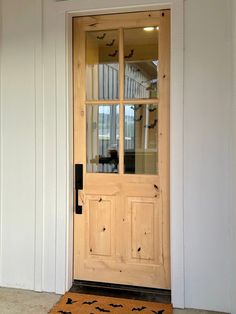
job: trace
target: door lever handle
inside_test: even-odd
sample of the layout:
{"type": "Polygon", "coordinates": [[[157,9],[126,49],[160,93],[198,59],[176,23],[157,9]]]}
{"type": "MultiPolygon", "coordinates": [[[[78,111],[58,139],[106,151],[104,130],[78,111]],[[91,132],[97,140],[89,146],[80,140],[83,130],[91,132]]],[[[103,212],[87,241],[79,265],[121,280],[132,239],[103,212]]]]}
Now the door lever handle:
{"type": "Polygon", "coordinates": [[[78,214],[82,214],[82,207],[83,206],[79,205],[79,190],[83,190],[83,164],[75,164],[75,172],[74,176],[75,180],[75,213],[78,214]]]}

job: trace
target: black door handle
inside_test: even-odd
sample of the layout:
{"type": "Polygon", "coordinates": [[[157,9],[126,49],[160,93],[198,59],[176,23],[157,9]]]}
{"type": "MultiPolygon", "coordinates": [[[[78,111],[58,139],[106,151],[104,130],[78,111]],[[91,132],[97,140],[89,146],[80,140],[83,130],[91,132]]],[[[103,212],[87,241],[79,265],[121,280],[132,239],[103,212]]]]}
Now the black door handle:
{"type": "Polygon", "coordinates": [[[79,190],[83,190],[83,164],[75,164],[75,172],[74,176],[75,180],[75,213],[78,214],[82,214],[82,207],[83,206],[79,205],[79,190]]]}

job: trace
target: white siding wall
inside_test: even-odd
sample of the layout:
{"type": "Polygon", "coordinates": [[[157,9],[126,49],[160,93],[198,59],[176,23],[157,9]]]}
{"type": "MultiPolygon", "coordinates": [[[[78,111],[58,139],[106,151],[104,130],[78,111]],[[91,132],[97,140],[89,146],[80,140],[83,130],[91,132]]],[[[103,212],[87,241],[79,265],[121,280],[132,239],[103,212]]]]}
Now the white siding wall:
{"type": "Polygon", "coordinates": [[[1,285],[34,289],[34,278],[37,271],[36,266],[41,267],[35,259],[35,254],[38,244],[42,239],[37,239],[36,217],[39,218],[38,213],[42,209],[41,204],[42,194],[40,193],[42,176],[39,172],[41,148],[40,133],[42,97],[40,74],[42,70],[40,62],[40,54],[39,47],[41,43],[40,37],[41,25],[41,2],[22,0],[21,7],[17,7],[17,1],[2,1],[1,12],[1,285]]]}
{"type": "MultiPolygon", "coordinates": [[[[69,116],[66,107],[66,89],[57,78],[66,76],[66,38],[57,39],[57,34],[65,34],[66,19],[56,19],[53,10],[64,14],[63,8],[76,2],[72,1],[57,3],[51,0],[1,0],[1,170],[1,211],[0,282],[1,286],[19,287],[29,289],[63,292],[66,287],[66,274],[67,260],[64,255],[66,244],[66,222],[70,213],[66,214],[66,209],[69,201],[67,183],[67,161],[70,155],[66,132],[69,116]]],[[[185,65],[184,94],[184,187],[185,303],[186,307],[230,311],[230,282],[232,275],[230,268],[230,231],[233,227],[230,218],[230,145],[232,126],[230,101],[232,95],[230,78],[231,68],[230,12],[229,5],[231,0],[185,0],[185,50],[184,61],[185,65]]],[[[153,1],[124,1],[92,0],[87,2],[78,0],[81,5],[81,10],[98,8],[121,7],[134,4],[156,3],[153,1]]]]}
{"type": "Polygon", "coordinates": [[[233,166],[232,195],[233,195],[232,202],[233,200],[232,207],[232,236],[233,240],[232,251],[233,255],[232,262],[231,266],[233,270],[232,275],[232,290],[231,295],[232,309],[232,313],[236,313],[236,305],[235,301],[236,291],[236,273],[235,269],[236,261],[236,195],[235,191],[236,183],[236,1],[233,1],[232,13],[233,23],[233,33],[232,31],[233,47],[232,55],[233,57],[233,98],[232,96],[233,103],[232,120],[233,118],[232,139],[232,148],[233,154],[232,158],[233,162],[233,166]]]}
{"type": "Polygon", "coordinates": [[[227,309],[230,302],[230,294],[229,287],[230,275],[229,270],[230,246],[230,171],[229,167],[230,163],[231,102],[231,56],[230,45],[231,41],[230,18],[230,1],[222,1],[188,0],[185,7],[185,65],[184,94],[184,145],[185,149],[184,162],[184,176],[185,240],[185,277],[186,307],[193,307],[210,308],[209,304],[214,304],[215,309],[222,310],[227,309]]]}

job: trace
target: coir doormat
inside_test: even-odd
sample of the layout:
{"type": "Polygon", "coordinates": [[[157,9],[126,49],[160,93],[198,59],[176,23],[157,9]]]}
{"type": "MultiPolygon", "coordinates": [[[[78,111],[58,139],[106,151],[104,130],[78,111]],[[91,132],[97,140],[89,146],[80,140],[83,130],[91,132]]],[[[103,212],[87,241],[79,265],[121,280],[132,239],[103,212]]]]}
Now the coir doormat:
{"type": "Polygon", "coordinates": [[[124,299],[108,297],[93,295],[86,294],[82,294],[67,292],[52,309],[49,313],[52,314],[96,314],[101,313],[128,314],[132,313],[153,314],[172,314],[172,306],[169,304],[164,304],[160,303],[143,301],[128,299],[124,299]]]}

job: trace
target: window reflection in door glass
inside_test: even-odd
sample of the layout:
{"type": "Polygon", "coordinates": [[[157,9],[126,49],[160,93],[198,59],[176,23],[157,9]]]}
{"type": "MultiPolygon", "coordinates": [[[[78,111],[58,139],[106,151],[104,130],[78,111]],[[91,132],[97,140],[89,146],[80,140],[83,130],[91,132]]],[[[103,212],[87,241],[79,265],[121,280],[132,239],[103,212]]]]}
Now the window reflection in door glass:
{"type": "Polygon", "coordinates": [[[118,99],[119,93],[119,53],[118,49],[119,45],[119,38],[117,30],[98,31],[86,32],[86,100],[114,100],[118,99]]]}
{"type": "Polygon", "coordinates": [[[126,174],[157,174],[158,170],[157,171],[158,154],[157,156],[158,126],[158,106],[151,104],[141,104],[137,105],[125,105],[125,122],[124,120],[125,130],[124,134],[125,138],[124,145],[125,150],[124,159],[124,168],[126,174]]]}
{"type": "Polygon", "coordinates": [[[144,99],[157,98],[159,97],[158,84],[158,72],[159,68],[158,51],[158,41],[159,27],[150,27],[148,32],[144,28],[140,28],[124,29],[124,44],[125,78],[125,99],[144,99]]]}
{"type": "Polygon", "coordinates": [[[119,105],[87,105],[87,172],[98,173],[118,173],[119,159],[119,105]]]}

